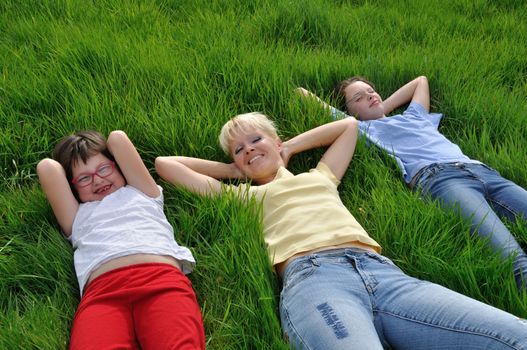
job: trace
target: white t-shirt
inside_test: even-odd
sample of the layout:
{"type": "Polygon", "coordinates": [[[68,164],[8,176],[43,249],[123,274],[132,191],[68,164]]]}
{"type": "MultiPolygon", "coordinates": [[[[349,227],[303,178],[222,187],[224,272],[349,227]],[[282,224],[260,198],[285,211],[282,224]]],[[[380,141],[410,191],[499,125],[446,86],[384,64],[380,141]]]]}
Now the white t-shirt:
{"type": "Polygon", "coordinates": [[[178,245],[174,238],[174,232],[163,211],[163,195],[162,188],[158,186],[161,192],[159,197],[151,198],[136,188],[127,185],[98,201],[82,203],[79,208],[73,223],[72,233],[69,239],[74,249],[74,263],[81,294],[91,273],[102,264],[113,259],[134,254],[148,254],[165,255],[173,257],[179,261],[183,272],[187,274],[191,272],[196,263],[189,249],[178,245]]]}

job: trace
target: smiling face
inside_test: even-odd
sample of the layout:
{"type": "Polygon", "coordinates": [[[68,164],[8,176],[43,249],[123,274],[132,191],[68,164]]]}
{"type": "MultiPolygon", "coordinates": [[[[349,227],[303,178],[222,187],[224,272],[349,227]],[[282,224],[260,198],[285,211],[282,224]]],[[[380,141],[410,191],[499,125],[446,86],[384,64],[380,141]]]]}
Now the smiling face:
{"type": "Polygon", "coordinates": [[[269,135],[262,131],[257,129],[241,131],[234,133],[229,144],[230,153],[237,167],[249,178],[258,184],[264,184],[273,180],[278,170],[284,163],[280,154],[282,148],[282,144],[279,138],[269,135]]]}
{"type": "Polygon", "coordinates": [[[101,153],[96,154],[91,156],[84,162],[80,158],[72,167],[72,178],[77,179],[82,175],[89,175],[93,176],[93,182],[87,186],[81,187],[78,185],[74,185],[81,202],[85,202],[98,201],[122,187],[127,183],[119,170],[116,167],[111,174],[102,178],[96,174],[93,174],[100,170],[101,165],[105,165],[112,161],[101,153]]]}
{"type": "Polygon", "coordinates": [[[384,108],[382,99],[372,86],[362,81],[356,81],[348,85],[344,90],[347,112],[361,120],[372,120],[384,117],[384,108]]]}

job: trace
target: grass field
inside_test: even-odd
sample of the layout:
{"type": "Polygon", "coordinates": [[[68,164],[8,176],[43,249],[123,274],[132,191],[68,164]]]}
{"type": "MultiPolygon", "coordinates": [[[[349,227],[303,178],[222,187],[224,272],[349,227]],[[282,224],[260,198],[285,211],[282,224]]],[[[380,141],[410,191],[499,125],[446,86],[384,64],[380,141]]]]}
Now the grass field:
{"type": "MultiPolygon", "coordinates": [[[[326,99],[335,83],[350,75],[366,75],[384,97],[419,74],[429,77],[433,110],[445,113],[440,129],[470,157],[483,161],[523,187],[527,187],[527,3],[521,0],[395,1],[204,0],[114,1],[48,0],[34,1],[2,0],[0,8],[0,349],[65,349],[79,293],[69,243],[62,238],[52,212],[37,182],[35,171],[37,161],[50,155],[53,146],[62,136],[83,129],[96,129],[106,134],[117,128],[127,132],[150,169],[157,155],[188,155],[227,161],[216,140],[222,123],[238,113],[261,110],[275,120],[285,139],[330,120],[315,103],[306,103],[293,94],[294,87],[304,86],[326,99]]],[[[340,190],[344,203],[367,230],[384,248],[384,253],[409,274],[438,283],[522,317],[527,317],[527,296],[517,294],[510,263],[503,263],[471,234],[456,212],[444,212],[407,190],[392,159],[361,142],[340,190]]],[[[203,313],[208,349],[285,349],[278,316],[279,283],[271,271],[261,237],[261,224],[252,211],[231,198],[203,199],[159,181],[165,189],[166,212],[180,244],[190,247],[199,263],[191,276],[203,313]]],[[[295,173],[315,165],[322,152],[317,150],[294,158],[290,164],[295,173]]],[[[527,242],[526,222],[510,223],[511,230],[523,245],[527,242]]]]}

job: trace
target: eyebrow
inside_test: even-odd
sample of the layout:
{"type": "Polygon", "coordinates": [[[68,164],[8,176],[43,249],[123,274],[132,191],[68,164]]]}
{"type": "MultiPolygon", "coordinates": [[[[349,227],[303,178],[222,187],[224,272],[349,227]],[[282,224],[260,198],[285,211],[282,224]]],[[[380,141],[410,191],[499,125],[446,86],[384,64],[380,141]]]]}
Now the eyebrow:
{"type": "Polygon", "coordinates": [[[357,92],[348,99],[345,102],[346,105],[351,102],[353,102],[356,97],[361,95],[363,93],[359,91],[360,92],[357,92]]]}
{"type": "Polygon", "coordinates": [[[369,87],[364,90],[360,90],[358,91],[354,94],[351,97],[348,101],[352,101],[353,100],[357,97],[366,93],[372,92],[376,92],[375,91],[372,87],[369,87]]]}
{"type": "Polygon", "coordinates": [[[362,95],[363,93],[363,91],[360,91],[358,92],[353,95],[352,96],[350,99],[351,100],[355,99],[356,97],[362,95]]]}

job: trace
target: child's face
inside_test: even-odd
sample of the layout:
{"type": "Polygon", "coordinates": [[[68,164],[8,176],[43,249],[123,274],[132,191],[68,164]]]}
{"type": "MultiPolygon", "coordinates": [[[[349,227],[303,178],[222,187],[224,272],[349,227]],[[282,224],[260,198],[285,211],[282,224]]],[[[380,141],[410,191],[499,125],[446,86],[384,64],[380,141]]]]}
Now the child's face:
{"type": "Polygon", "coordinates": [[[380,96],[371,86],[364,82],[360,81],[356,81],[345,88],[344,91],[348,113],[356,117],[361,120],[371,120],[378,119],[384,116],[384,108],[382,99],[380,96]]]}
{"type": "Polygon", "coordinates": [[[81,202],[100,201],[106,196],[125,186],[126,182],[123,176],[115,166],[111,166],[111,162],[107,157],[99,153],[88,158],[86,164],[80,159],[72,168],[73,181],[79,180],[83,178],[85,179],[74,185],[77,190],[81,202]],[[101,176],[96,173],[101,173],[101,176]]]}
{"type": "Polygon", "coordinates": [[[266,183],[273,180],[279,167],[285,165],[280,153],[282,149],[282,142],[277,138],[270,136],[258,129],[254,129],[244,133],[236,133],[230,143],[230,153],[236,165],[247,177],[260,184],[266,183]]]}

